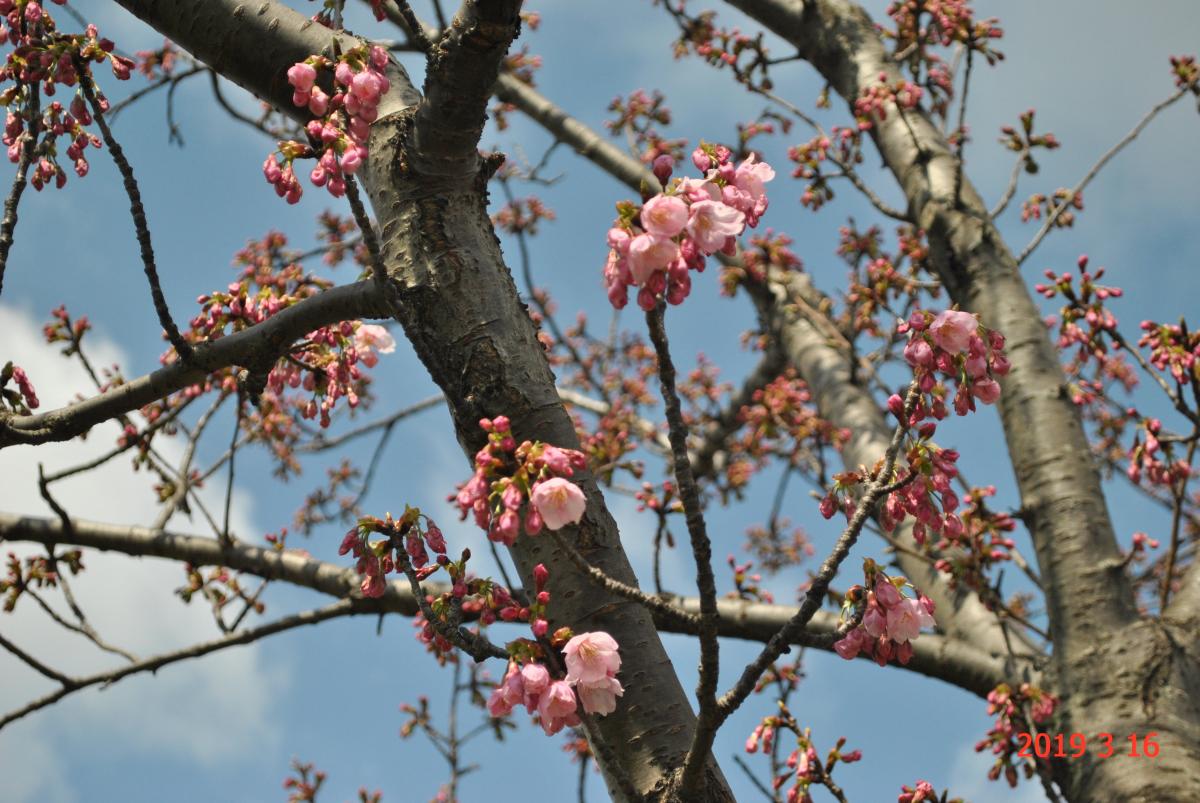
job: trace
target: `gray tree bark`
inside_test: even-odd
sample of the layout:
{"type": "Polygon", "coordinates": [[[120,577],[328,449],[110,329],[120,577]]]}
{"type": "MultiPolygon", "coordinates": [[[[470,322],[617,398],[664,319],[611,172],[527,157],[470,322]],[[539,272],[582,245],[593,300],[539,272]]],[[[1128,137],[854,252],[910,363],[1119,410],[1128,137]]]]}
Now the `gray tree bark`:
{"type": "MultiPolygon", "coordinates": [[[[469,459],[485,442],[479,418],[508,415],[516,437],[578,448],[576,432],[555,391],[553,375],[505,263],[487,212],[487,181],[496,166],[486,164],[476,151],[500,61],[519,28],[519,3],[512,0],[467,0],[431,56],[424,93],[418,93],[396,65],[391,88],[372,130],[366,184],[379,224],[394,313],[435,382],[443,389],[464,452],[469,459]]],[[[615,750],[620,766],[602,766],[612,794],[619,799],[614,777],[624,775],[647,800],[661,799],[686,755],[696,721],[647,609],[599,588],[547,539],[524,537],[510,550],[527,587],[538,562],[550,569],[552,627],[569,626],[577,632],[605,629],[622,645],[624,695],[615,714],[598,719],[594,734],[615,750]]],[[[331,33],[278,3],[225,0],[118,0],[129,10],[229,79],[293,115],[285,72],[292,64],[331,45],[331,33]]],[[[592,564],[623,583],[637,585],[615,524],[591,475],[577,475],[589,503],[582,523],[567,534],[592,564]]],[[[729,801],[733,798],[717,765],[710,761],[704,800],[729,801]]]]}
{"type": "MultiPolygon", "coordinates": [[[[985,325],[1005,332],[1013,371],[1003,380],[1000,412],[1022,500],[1023,517],[1032,534],[1039,561],[1054,648],[1054,687],[1064,700],[1057,728],[1062,732],[1130,734],[1157,731],[1164,747],[1158,759],[1101,760],[1092,755],[1055,765],[1056,776],[1070,800],[1200,800],[1200,668],[1180,645],[1194,642],[1195,634],[1181,633],[1168,622],[1139,618],[1129,582],[1120,566],[1121,557],[1080,418],[1067,392],[1058,358],[1012,254],[997,231],[979,194],[964,176],[956,194],[959,164],[944,138],[923,112],[892,107],[886,120],[877,121],[870,135],[906,197],[910,218],[927,233],[933,267],[954,301],[980,315],[985,325]]],[[[796,47],[849,105],[884,73],[892,82],[901,76],[866,12],[849,0],[727,0],[796,47]]]]}

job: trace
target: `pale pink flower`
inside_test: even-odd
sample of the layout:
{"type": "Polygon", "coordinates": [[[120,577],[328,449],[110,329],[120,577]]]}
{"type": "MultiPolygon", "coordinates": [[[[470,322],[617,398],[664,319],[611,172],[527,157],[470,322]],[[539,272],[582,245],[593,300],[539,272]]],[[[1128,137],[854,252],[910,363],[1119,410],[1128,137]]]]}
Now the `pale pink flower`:
{"type": "Polygon", "coordinates": [[[632,237],[628,231],[619,227],[612,227],[607,234],[607,242],[610,247],[621,255],[627,254],[632,237]]]}
{"type": "Polygon", "coordinates": [[[863,618],[862,626],[870,636],[877,637],[881,635],[886,631],[887,621],[884,612],[879,606],[871,605],[866,612],[863,618]]]}
{"type": "Polygon", "coordinates": [[[592,683],[581,683],[577,685],[576,692],[586,712],[595,714],[606,715],[614,712],[616,705],[616,698],[623,695],[623,686],[614,678],[608,677],[603,680],[592,683]]]}
{"type": "Polygon", "coordinates": [[[640,234],[630,242],[628,259],[633,280],[639,286],[643,286],[656,271],[663,270],[679,256],[679,247],[672,239],[651,234],[640,234]]]}
{"type": "Polygon", "coordinates": [[[531,496],[531,503],[537,510],[545,526],[552,530],[557,530],[569,524],[578,524],[582,519],[586,506],[586,499],[581,489],[566,479],[556,477],[541,482],[534,486],[531,496]]]}
{"type": "Polygon", "coordinates": [[[287,72],[289,82],[297,91],[306,92],[312,88],[316,77],[316,70],[311,65],[301,62],[293,65],[287,72]]]}
{"type": "Polygon", "coordinates": [[[897,590],[894,584],[884,578],[879,578],[876,583],[874,589],[877,601],[886,609],[894,607],[902,602],[903,598],[897,590]]]}
{"type": "Polygon", "coordinates": [[[978,321],[973,314],[963,311],[947,310],[938,314],[929,328],[936,345],[948,352],[956,354],[967,350],[972,335],[975,335],[978,328],[978,321]]]}
{"type": "Polygon", "coordinates": [[[373,351],[383,354],[394,353],[396,345],[395,340],[385,327],[374,324],[361,324],[355,333],[355,346],[361,352],[373,351]]]}
{"type": "Polygon", "coordinates": [[[764,183],[772,180],[775,176],[775,171],[766,163],[757,161],[757,156],[753,153],[737,167],[734,182],[737,188],[750,196],[754,201],[758,201],[765,192],[764,183]]]}
{"type": "Polygon", "coordinates": [[[987,378],[978,379],[972,384],[971,389],[972,394],[981,401],[986,404],[992,404],[999,398],[1001,390],[999,384],[993,379],[987,378]]]}
{"type": "Polygon", "coordinates": [[[569,640],[563,650],[567,671],[567,682],[588,684],[598,682],[617,673],[621,664],[617,642],[606,632],[598,631],[579,634],[569,640]]]}
{"type": "Polygon", "coordinates": [[[554,681],[541,697],[537,707],[543,729],[547,735],[552,735],[561,730],[564,725],[576,725],[579,721],[576,712],[577,703],[574,691],[566,681],[554,681]]]}
{"type": "Polygon", "coordinates": [[[523,701],[524,693],[521,674],[516,662],[510,662],[505,677],[498,686],[494,689],[487,702],[488,711],[494,718],[510,714],[514,706],[519,704],[523,701]]]}
{"type": "Polygon", "coordinates": [[[860,628],[856,628],[849,632],[846,636],[834,644],[834,649],[840,657],[849,660],[855,658],[864,647],[864,641],[869,641],[864,631],[860,628]]]}
{"type": "Polygon", "coordinates": [[[916,337],[905,346],[904,353],[905,360],[913,367],[932,367],[934,363],[934,357],[933,350],[923,337],[916,337]]]}
{"type": "Polygon", "coordinates": [[[547,669],[542,664],[530,663],[523,666],[520,671],[523,691],[523,697],[522,701],[530,713],[539,706],[541,696],[551,684],[551,678],[547,669]]]}
{"type": "Polygon", "coordinates": [[[647,201],[642,208],[641,217],[642,226],[650,234],[666,238],[673,238],[682,231],[688,220],[688,206],[678,197],[659,194],[647,201]]]}
{"type": "Polygon", "coordinates": [[[503,686],[498,686],[492,692],[487,701],[486,707],[490,715],[495,718],[503,717],[511,713],[513,706],[507,702],[503,686]]]}
{"type": "Polygon", "coordinates": [[[920,602],[916,599],[905,599],[901,604],[889,609],[887,613],[887,634],[895,642],[903,643],[916,638],[922,627],[933,627],[934,619],[920,602]]]}
{"type": "Polygon", "coordinates": [[[721,198],[721,190],[713,183],[704,179],[685,178],[680,180],[677,189],[679,194],[693,204],[702,201],[712,201],[719,202],[721,198]]]}
{"type": "Polygon", "coordinates": [[[711,254],[721,249],[728,238],[737,236],[744,228],[745,218],[744,214],[723,203],[715,201],[700,201],[692,204],[687,229],[692,238],[703,253],[711,254]]]}

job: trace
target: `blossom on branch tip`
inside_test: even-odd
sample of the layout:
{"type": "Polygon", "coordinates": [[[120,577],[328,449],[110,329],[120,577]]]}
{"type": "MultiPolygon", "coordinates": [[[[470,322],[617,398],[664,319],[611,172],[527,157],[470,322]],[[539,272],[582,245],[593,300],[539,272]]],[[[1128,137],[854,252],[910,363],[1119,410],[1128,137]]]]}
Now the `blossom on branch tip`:
{"type": "Polygon", "coordinates": [[[546,527],[552,530],[557,530],[569,524],[577,524],[581,521],[586,508],[586,499],[581,489],[566,479],[555,477],[541,482],[534,486],[530,499],[546,527]]]}

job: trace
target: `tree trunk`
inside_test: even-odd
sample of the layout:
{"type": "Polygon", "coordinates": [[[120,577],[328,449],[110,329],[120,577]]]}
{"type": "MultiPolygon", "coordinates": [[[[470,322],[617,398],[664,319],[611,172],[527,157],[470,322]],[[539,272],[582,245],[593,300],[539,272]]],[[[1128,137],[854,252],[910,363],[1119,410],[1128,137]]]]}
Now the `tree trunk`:
{"type": "MultiPolygon", "coordinates": [[[[1056,766],[1057,777],[1071,800],[1200,800],[1200,713],[1196,665],[1159,624],[1138,616],[1080,416],[1067,393],[1058,357],[1011,253],[994,226],[978,193],[965,177],[943,136],[921,111],[893,108],[870,131],[885,163],[906,195],[910,217],[927,233],[933,267],[954,300],[1006,335],[1012,371],[1004,380],[999,407],[1022,501],[1023,517],[1032,534],[1039,561],[1054,647],[1054,682],[1063,703],[1056,729],[1064,733],[1083,732],[1091,745],[1099,732],[1112,733],[1116,740],[1157,730],[1163,748],[1157,759],[1097,758],[1094,751],[1056,766]]],[[[890,83],[901,76],[866,12],[847,0],[728,0],[791,43],[849,104],[884,73],[890,83]]]]}

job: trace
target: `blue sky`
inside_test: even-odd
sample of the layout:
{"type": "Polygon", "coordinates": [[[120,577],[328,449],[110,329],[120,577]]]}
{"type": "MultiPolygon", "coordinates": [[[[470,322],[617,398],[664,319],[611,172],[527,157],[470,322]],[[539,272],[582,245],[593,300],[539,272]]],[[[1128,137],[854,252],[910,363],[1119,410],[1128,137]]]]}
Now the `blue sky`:
{"type": "MultiPolygon", "coordinates": [[[[0,732],[0,770],[9,800],[278,800],[291,756],[315,762],[329,773],[324,800],[347,800],[364,783],[392,801],[428,800],[444,778],[440,759],[417,738],[401,742],[399,705],[425,693],[440,710],[449,679],[419,647],[406,620],[359,620],[331,623],[75,697],[0,732]]],[[[967,171],[988,200],[999,196],[1012,164],[994,138],[1027,107],[1037,107],[1039,131],[1054,131],[1065,147],[1041,159],[1042,172],[1024,183],[1016,198],[1074,184],[1094,159],[1172,89],[1166,56],[1193,52],[1200,39],[1200,9],[1188,2],[1158,2],[1151,12],[1123,3],[977,4],[979,14],[1001,16],[1007,61],[975,72],[967,171]]],[[[124,193],[106,155],[94,154],[90,176],[59,191],[27,194],[0,302],[1,357],[28,367],[48,410],[86,388],[79,371],[40,343],[39,327],[58,303],[94,321],[93,354],[99,363],[119,362],[129,377],[152,370],[163,347],[140,268],[124,193]]],[[[305,248],[327,197],[311,188],[298,208],[277,201],[258,169],[271,144],[216,109],[203,78],[180,86],[175,107],[186,146],[169,146],[162,96],[151,97],[120,116],[115,132],[129,152],[146,198],[164,287],[177,319],[190,315],[195,296],[229,282],[231,256],[249,240],[277,228],[305,248]]],[[[1194,308],[1200,242],[1193,229],[1200,192],[1194,153],[1196,108],[1186,99],[1166,113],[1092,184],[1074,229],[1052,235],[1025,267],[1032,284],[1046,267],[1067,271],[1084,251],[1128,294],[1114,308],[1131,335],[1142,318],[1173,319],[1194,308]]],[[[824,749],[844,734],[865,759],[838,772],[851,800],[887,800],[919,777],[975,801],[1042,799],[1034,786],[1011,792],[982,778],[988,764],[970,749],[990,725],[982,703],[964,692],[910,674],[814,653],[793,709],[824,749]]],[[[736,122],[755,118],[765,103],[738,91],[727,75],[671,56],[672,23],[644,0],[589,4],[550,0],[528,7],[544,13],[542,29],[523,38],[545,61],[538,88],[570,113],[600,128],[610,99],[638,88],[663,90],[675,115],[667,134],[688,139],[730,140],[736,122]]],[[[565,179],[540,193],[559,216],[532,244],[535,278],[554,295],[566,320],[577,308],[606,324],[609,313],[599,278],[614,203],[630,196],[623,186],[560,148],[550,166],[565,179]]],[[[104,634],[145,654],[216,634],[206,612],[170,595],[183,578],[176,566],[96,556],[78,591],[104,634]]],[[[479,534],[458,523],[443,497],[468,475],[444,410],[433,410],[395,434],[367,508],[380,512],[413,503],[436,515],[455,544],[480,545],[479,534]]],[[[800,207],[782,152],[805,134],[759,143],[780,172],[764,225],[788,232],[817,283],[834,292],[846,276],[833,250],[845,219],[875,220],[848,192],[816,216],[800,207]]],[[[481,739],[473,756],[484,768],[463,781],[461,799],[514,799],[532,776],[552,800],[572,799],[576,774],[559,745],[522,723],[521,737],[497,746],[481,739]]],[[[687,304],[668,318],[674,352],[684,364],[703,351],[735,382],[753,363],[737,342],[754,320],[746,300],[720,298],[712,271],[700,277],[687,304]]],[[[324,476],[320,461],[287,486],[276,485],[261,454],[240,457],[235,529],[252,540],[287,523],[302,499],[324,476]]],[[[147,523],[154,517],[148,481],[124,467],[65,484],[62,499],[71,513],[93,520],[147,523]]],[[[112,427],[81,443],[0,451],[0,509],[47,514],[33,483],[37,460],[52,468],[70,464],[111,444],[112,427]]],[[[1002,503],[1017,505],[996,416],[990,411],[944,430],[943,441],[959,446],[971,481],[999,485],[1002,503]]],[[[82,674],[109,664],[89,648],[54,632],[27,606],[5,625],[5,633],[60,667],[82,674]]],[[[381,413],[429,395],[435,387],[404,343],[376,371],[381,413]]],[[[745,526],[764,520],[773,484],[766,478],[740,505],[710,513],[718,557],[740,549],[745,526]]],[[[162,39],[107,1],[85,0],[74,5],[127,51],[158,46],[162,39]]],[[[740,800],[756,795],[730,759],[769,702],[739,711],[722,732],[715,749],[740,800]]],[[[1139,528],[1161,536],[1166,517],[1116,486],[1109,505],[1122,540],[1139,528]]],[[[652,525],[625,498],[609,496],[628,550],[645,577],[652,525]]],[[[5,654],[0,657],[0,708],[8,710],[47,686],[5,654]]],[[[549,139],[516,115],[508,132],[485,132],[484,143],[537,160],[549,139]]],[[[777,93],[809,108],[821,82],[802,63],[777,70],[777,93]]],[[[823,553],[836,533],[800,490],[786,508],[823,553]]],[[[685,639],[665,638],[686,688],[694,687],[695,648],[685,639]]],[[[320,604],[316,594],[276,588],[269,614],[320,604]]],[[[665,558],[667,585],[686,591],[692,560],[679,550],[665,558]]],[[[1014,205],[999,225],[1016,251],[1033,235],[1014,205]]],[[[221,420],[201,448],[201,465],[223,452],[232,421],[221,420]]],[[[726,683],[755,650],[730,641],[721,652],[726,683]]],[[[340,533],[333,526],[300,545],[333,560],[340,533]]],[[[895,187],[869,154],[863,172],[896,204],[895,187]]],[[[804,568],[771,580],[780,600],[789,600],[804,568]]],[[[393,36],[357,12],[349,22],[359,33],[393,36]]],[[[882,555],[879,543],[866,540],[850,560],[882,555]]],[[[175,521],[174,528],[203,533],[203,522],[175,521]]],[[[591,780],[589,801],[604,798],[598,775],[591,780]]],[[[641,320],[627,313],[623,323],[638,332],[641,320]]],[[[885,2],[867,4],[877,20],[885,2]]],[[[108,84],[114,99],[129,88],[108,84]]]]}

